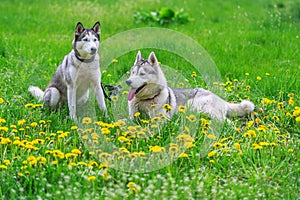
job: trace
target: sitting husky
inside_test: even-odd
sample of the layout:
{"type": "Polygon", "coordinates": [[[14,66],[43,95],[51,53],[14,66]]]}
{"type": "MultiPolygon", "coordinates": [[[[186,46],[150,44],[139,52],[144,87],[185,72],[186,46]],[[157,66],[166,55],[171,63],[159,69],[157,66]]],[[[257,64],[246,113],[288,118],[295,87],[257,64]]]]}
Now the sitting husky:
{"type": "Polygon", "coordinates": [[[140,50],[137,54],[134,65],[131,69],[129,79],[125,81],[131,88],[128,95],[129,117],[133,119],[135,113],[139,111],[147,113],[149,117],[156,116],[160,111],[169,118],[175,113],[180,105],[184,105],[193,110],[200,112],[206,113],[222,122],[228,117],[233,116],[242,116],[254,111],[254,104],[248,100],[244,100],[240,103],[236,104],[227,102],[212,92],[201,88],[187,89],[177,89],[168,87],[166,79],[159,65],[154,52],[150,53],[148,59],[143,59],[140,50]],[[172,108],[168,113],[163,107],[165,104],[169,104],[172,108]]]}
{"type": "Polygon", "coordinates": [[[92,28],[84,28],[82,23],[78,22],[75,30],[74,39],[72,43],[73,50],[67,55],[57,69],[51,81],[44,92],[39,88],[31,85],[28,89],[32,95],[40,100],[44,100],[44,106],[53,109],[57,108],[60,103],[68,103],[70,118],[77,120],[76,111],[76,106],[86,103],[89,97],[89,88],[92,88],[95,94],[96,99],[100,109],[106,113],[107,111],[104,99],[104,93],[101,86],[101,76],[99,64],[99,57],[98,53],[100,37],[100,23],[96,22],[92,28]]]}

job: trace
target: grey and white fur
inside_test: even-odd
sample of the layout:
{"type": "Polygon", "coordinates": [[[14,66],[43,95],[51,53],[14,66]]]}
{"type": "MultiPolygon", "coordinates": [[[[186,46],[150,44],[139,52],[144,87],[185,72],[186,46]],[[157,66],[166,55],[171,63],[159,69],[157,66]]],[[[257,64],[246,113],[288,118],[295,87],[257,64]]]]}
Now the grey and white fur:
{"type": "Polygon", "coordinates": [[[201,88],[186,89],[180,88],[172,88],[168,87],[166,78],[158,63],[157,59],[154,52],[151,52],[147,60],[142,58],[140,50],[137,54],[135,62],[130,72],[130,76],[126,81],[127,85],[131,87],[128,96],[129,115],[132,120],[136,112],[143,112],[147,113],[149,117],[154,117],[160,112],[164,114],[170,119],[177,110],[179,105],[186,106],[191,110],[206,113],[222,122],[228,117],[237,116],[243,116],[248,114],[254,110],[254,104],[248,100],[244,100],[239,103],[230,103],[224,100],[212,92],[201,88]],[[163,108],[164,104],[169,104],[173,109],[168,112],[163,108]]]}
{"type": "Polygon", "coordinates": [[[39,101],[44,100],[44,107],[48,107],[55,110],[60,104],[68,104],[70,118],[77,120],[76,111],[77,107],[87,102],[89,95],[89,88],[93,89],[94,94],[99,107],[105,114],[107,111],[104,99],[104,93],[101,87],[101,77],[98,52],[100,44],[100,23],[96,22],[92,28],[84,28],[82,23],[78,22],[75,29],[74,35],[74,39],[72,43],[73,50],[65,56],[62,62],[58,67],[51,81],[44,92],[39,87],[31,86],[28,89],[32,96],[36,97],[39,101]]]}

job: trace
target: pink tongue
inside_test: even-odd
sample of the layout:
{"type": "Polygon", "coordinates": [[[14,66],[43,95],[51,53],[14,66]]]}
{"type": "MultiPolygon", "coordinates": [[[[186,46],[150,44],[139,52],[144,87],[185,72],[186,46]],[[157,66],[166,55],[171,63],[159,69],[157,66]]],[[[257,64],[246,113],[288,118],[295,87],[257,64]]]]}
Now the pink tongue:
{"type": "Polygon", "coordinates": [[[136,90],[137,89],[131,88],[131,90],[129,92],[128,96],[128,100],[131,101],[134,97],[136,90]]]}

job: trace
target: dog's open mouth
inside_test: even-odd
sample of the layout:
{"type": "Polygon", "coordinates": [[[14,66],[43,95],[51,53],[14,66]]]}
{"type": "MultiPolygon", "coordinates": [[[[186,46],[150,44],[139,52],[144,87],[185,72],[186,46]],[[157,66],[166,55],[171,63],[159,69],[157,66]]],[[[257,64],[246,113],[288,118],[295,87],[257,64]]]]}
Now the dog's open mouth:
{"type": "Polygon", "coordinates": [[[145,84],[140,87],[136,89],[135,88],[131,88],[131,90],[129,92],[128,97],[129,102],[130,101],[134,98],[135,94],[139,93],[147,84],[145,84]]]}

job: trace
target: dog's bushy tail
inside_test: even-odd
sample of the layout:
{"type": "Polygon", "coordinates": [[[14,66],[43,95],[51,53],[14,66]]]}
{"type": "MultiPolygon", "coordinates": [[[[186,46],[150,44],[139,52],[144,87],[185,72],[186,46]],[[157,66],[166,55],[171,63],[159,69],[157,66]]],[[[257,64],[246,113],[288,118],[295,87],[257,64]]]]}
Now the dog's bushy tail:
{"type": "Polygon", "coordinates": [[[255,106],[253,102],[246,100],[244,100],[239,103],[236,104],[232,103],[228,103],[228,107],[227,114],[228,117],[241,116],[247,115],[248,114],[253,111],[254,111],[255,106]]]}
{"type": "Polygon", "coordinates": [[[32,96],[37,98],[39,102],[40,101],[43,100],[44,92],[38,87],[34,86],[30,86],[28,89],[28,90],[31,94],[32,96]]]}

